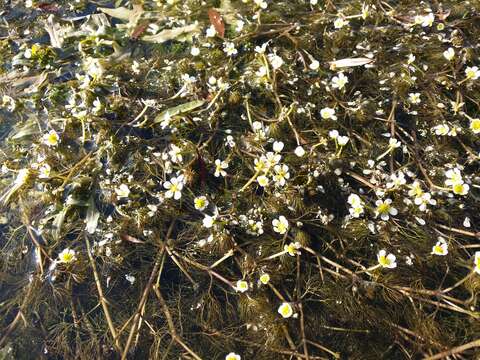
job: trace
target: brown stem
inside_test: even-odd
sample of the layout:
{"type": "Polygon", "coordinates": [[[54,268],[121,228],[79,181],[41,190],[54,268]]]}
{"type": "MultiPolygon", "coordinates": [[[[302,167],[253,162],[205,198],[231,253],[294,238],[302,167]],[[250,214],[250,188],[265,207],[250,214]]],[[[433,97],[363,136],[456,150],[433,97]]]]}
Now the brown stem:
{"type": "Polygon", "coordinates": [[[97,270],[96,266],[95,261],[92,254],[88,238],[85,231],[85,241],[87,249],[87,252],[91,267],[93,272],[99,298],[110,332],[114,340],[116,350],[120,352],[122,351],[119,339],[116,332],[110,313],[105,296],[104,295],[99,276],[97,270]]]}
{"type": "MultiPolygon", "coordinates": [[[[162,262],[163,254],[165,250],[165,247],[162,243],[156,258],[152,271],[148,280],[147,284],[144,289],[140,300],[137,309],[130,332],[128,337],[127,342],[123,351],[121,359],[124,360],[127,358],[128,351],[131,345],[133,339],[135,335],[139,328],[139,323],[141,316],[142,310],[146,302],[156,276],[162,262]]],[[[170,238],[175,223],[175,219],[171,221],[171,222],[166,234],[164,243],[170,238]]]]}
{"type": "Polygon", "coordinates": [[[173,340],[174,340],[188,352],[194,359],[199,360],[203,359],[198,355],[189,347],[185,343],[182,339],[178,334],[175,327],[172,316],[166,303],[162,295],[158,286],[154,285],[153,289],[159,301],[167,321],[168,326],[170,331],[170,334],[173,340]]]}
{"type": "Polygon", "coordinates": [[[476,340],[468,343],[451,349],[450,350],[444,351],[433,356],[427,357],[423,360],[435,360],[444,358],[457,354],[464,352],[466,350],[477,347],[480,347],[480,339],[476,340]]]}

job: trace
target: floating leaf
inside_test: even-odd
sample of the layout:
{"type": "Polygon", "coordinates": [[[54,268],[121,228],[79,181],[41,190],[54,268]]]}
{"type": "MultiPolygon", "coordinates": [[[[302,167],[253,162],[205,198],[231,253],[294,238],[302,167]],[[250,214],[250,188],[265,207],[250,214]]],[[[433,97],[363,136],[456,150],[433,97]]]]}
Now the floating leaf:
{"type": "Polygon", "coordinates": [[[225,30],[225,25],[221,16],[219,12],[212,8],[208,10],[208,15],[211,23],[214,27],[216,31],[221,38],[224,38],[225,30]]]}
{"type": "Polygon", "coordinates": [[[366,65],[371,63],[375,61],[372,59],[364,57],[360,57],[358,58],[347,58],[330,62],[330,67],[333,68],[338,68],[353,67],[366,65]]]}
{"type": "Polygon", "coordinates": [[[101,7],[97,9],[108,15],[115,18],[126,21],[131,21],[131,19],[138,16],[142,13],[143,13],[143,8],[140,6],[134,6],[134,8],[133,9],[129,9],[125,7],[111,8],[105,8],[101,7]]]}
{"type": "Polygon", "coordinates": [[[126,234],[120,234],[120,237],[122,240],[137,244],[144,244],[145,242],[134,237],[126,234]]]}
{"type": "Polygon", "coordinates": [[[10,139],[14,141],[17,141],[22,139],[33,135],[39,133],[38,125],[33,121],[29,121],[14,134],[10,139]]]}
{"type": "Polygon", "coordinates": [[[89,234],[93,234],[96,230],[100,214],[95,205],[95,203],[93,197],[91,197],[89,201],[86,217],[86,229],[89,234]]]}
{"type": "Polygon", "coordinates": [[[154,122],[157,123],[164,121],[166,117],[170,117],[175,116],[179,114],[189,112],[197,108],[202,106],[205,102],[204,100],[195,100],[190,102],[173,107],[166,110],[161,113],[155,118],[154,122]]]}
{"type": "Polygon", "coordinates": [[[47,32],[49,35],[52,46],[56,48],[61,48],[63,44],[64,39],[62,35],[61,26],[53,21],[53,15],[50,15],[47,19],[47,23],[45,27],[47,32]]]}
{"type": "Polygon", "coordinates": [[[148,27],[148,23],[138,25],[131,35],[131,39],[136,40],[143,34],[148,27]]]}
{"type": "Polygon", "coordinates": [[[145,36],[141,38],[143,41],[155,43],[161,43],[178,38],[179,36],[184,34],[191,33],[199,31],[199,24],[192,24],[186,26],[170,29],[164,30],[154,35],[145,36]]]}
{"type": "Polygon", "coordinates": [[[68,206],[62,209],[55,217],[52,223],[53,227],[52,233],[54,240],[58,240],[60,238],[61,230],[62,227],[65,220],[66,214],[69,208],[68,206]]]}

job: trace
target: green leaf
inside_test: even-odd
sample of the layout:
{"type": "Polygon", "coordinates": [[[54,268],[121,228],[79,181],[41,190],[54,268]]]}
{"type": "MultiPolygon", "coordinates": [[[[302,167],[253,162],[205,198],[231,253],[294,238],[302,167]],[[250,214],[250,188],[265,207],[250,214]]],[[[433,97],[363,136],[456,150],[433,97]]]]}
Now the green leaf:
{"type": "Polygon", "coordinates": [[[63,223],[64,223],[67,212],[69,209],[69,207],[64,207],[55,217],[52,224],[53,228],[52,233],[54,240],[58,240],[60,237],[61,230],[63,223]]]}
{"type": "Polygon", "coordinates": [[[148,35],[141,38],[143,41],[155,43],[161,43],[178,38],[182,35],[191,33],[196,32],[200,29],[198,24],[192,24],[185,26],[171,29],[167,29],[160,32],[154,35],[148,35]]]}
{"type": "Polygon", "coordinates": [[[144,12],[141,6],[133,6],[135,7],[131,10],[125,7],[111,8],[105,8],[101,7],[97,9],[108,15],[115,18],[126,21],[130,21],[137,18],[144,12]]]}
{"type": "Polygon", "coordinates": [[[155,123],[159,123],[165,120],[165,118],[169,116],[172,117],[180,114],[189,112],[197,108],[202,106],[205,102],[204,100],[195,100],[190,102],[179,105],[168,109],[164,111],[157,116],[156,117],[154,121],[155,123]]]}
{"type": "Polygon", "coordinates": [[[89,201],[86,217],[86,229],[89,234],[93,234],[97,228],[98,220],[100,216],[100,214],[95,205],[93,197],[91,197],[89,201]]]}
{"type": "Polygon", "coordinates": [[[23,139],[23,138],[31,136],[39,133],[38,125],[33,121],[29,121],[14,134],[11,138],[11,140],[16,141],[23,139]]]}

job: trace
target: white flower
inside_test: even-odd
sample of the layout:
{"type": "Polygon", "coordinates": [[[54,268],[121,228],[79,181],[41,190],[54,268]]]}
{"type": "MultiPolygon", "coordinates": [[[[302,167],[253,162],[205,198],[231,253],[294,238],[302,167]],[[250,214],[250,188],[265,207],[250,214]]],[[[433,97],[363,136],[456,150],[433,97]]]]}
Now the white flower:
{"type": "Polygon", "coordinates": [[[38,177],[42,179],[46,179],[50,177],[51,169],[50,165],[45,163],[38,169],[39,171],[39,175],[38,177]]]}
{"type": "Polygon", "coordinates": [[[136,280],[135,276],[129,274],[125,274],[125,278],[132,286],[136,280]]]}
{"type": "Polygon", "coordinates": [[[268,57],[268,59],[273,69],[276,70],[280,68],[284,63],[283,59],[279,56],[275,54],[269,54],[268,57]]]}
{"type": "Polygon", "coordinates": [[[305,151],[302,146],[297,146],[295,150],[294,151],[294,152],[297,157],[303,157],[305,155],[305,151]]]}
{"type": "Polygon", "coordinates": [[[301,251],[297,250],[301,248],[301,244],[298,242],[293,242],[286,245],[284,245],[284,251],[290,255],[291,256],[295,256],[300,254],[300,252],[301,251]]]}
{"type": "Polygon", "coordinates": [[[194,197],[194,205],[195,209],[202,211],[208,206],[209,202],[205,196],[194,197]]]}
{"type": "Polygon", "coordinates": [[[467,184],[462,183],[459,183],[452,185],[452,189],[455,194],[460,195],[466,195],[469,191],[469,185],[467,184]]]}
{"type": "Polygon", "coordinates": [[[128,197],[130,193],[130,189],[129,189],[128,185],[124,184],[122,184],[117,188],[115,189],[116,195],[117,193],[118,198],[126,198],[128,197]]]}
{"type": "Polygon", "coordinates": [[[429,13],[428,15],[422,17],[422,19],[421,23],[422,27],[431,27],[433,25],[434,19],[434,15],[433,13],[429,13]]]}
{"type": "Polygon", "coordinates": [[[238,292],[244,293],[245,292],[249,289],[249,285],[247,281],[242,280],[238,280],[235,287],[235,290],[238,292]]]}
{"type": "Polygon", "coordinates": [[[420,197],[422,196],[424,192],[419,181],[415,180],[412,185],[409,186],[410,188],[409,192],[408,190],[408,195],[412,197],[420,197]]]}
{"type": "Polygon", "coordinates": [[[335,139],[339,136],[339,132],[336,130],[333,130],[329,131],[329,137],[333,139],[335,139]]]}
{"type": "Polygon", "coordinates": [[[208,29],[207,27],[206,33],[206,37],[212,37],[216,36],[216,32],[217,33],[215,28],[212,24],[208,29]]]}
{"type": "Polygon", "coordinates": [[[387,188],[396,188],[401,186],[405,184],[406,182],[405,176],[403,172],[399,170],[398,174],[392,174],[390,177],[390,182],[389,182],[386,184],[387,188]]]}
{"type": "Polygon", "coordinates": [[[347,200],[351,207],[349,210],[351,216],[355,217],[353,218],[358,218],[364,211],[363,202],[360,197],[356,194],[350,194],[347,200]]]}
{"type": "Polygon", "coordinates": [[[220,159],[216,159],[215,162],[215,171],[214,175],[215,177],[219,177],[220,175],[223,177],[225,177],[227,173],[225,172],[227,171],[223,170],[228,168],[228,163],[225,161],[221,161],[220,159]]]}
{"type": "Polygon", "coordinates": [[[338,136],[337,140],[339,145],[341,146],[345,146],[349,141],[349,137],[347,136],[338,136]]]}
{"type": "Polygon", "coordinates": [[[354,207],[356,206],[360,206],[362,203],[362,201],[360,197],[356,194],[350,194],[347,200],[350,205],[354,207]]]}
{"type": "Polygon", "coordinates": [[[420,98],[421,94],[419,93],[409,93],[409,98],[408,100],[413,104],[417,104],[421,103],[421,99],[420,98]]]}
{"type": "Polygon", "coordinates": [[[59,253],[58,258],[58,262],[61,263],[70,263],[74,262],[77,258],[76,257],[76,252],[72,249],[66,248],[59,253]]]}
{"type": "Polygon", "coordinates": [[[289,168],[287,165],[283,164],[284,165],[275,165],[274,169],[275,173],[274,177],[273,178],[277,186],[284,186],[286,182],[290,177],[289,168]]]}
{"type": "Polygon", "coordinates": [[[198,56],[200,54],[200,50],[199,48],[194,46],[194,47],[191,48],[191,52],[190,52],[192,56],[198,56]]]}
{"type": "Polygon", "coordinates": [[[469,126],[471,131],[475,134],[480,134],[480,118],[474,118],[470,120],[470,126],[469,126]]]}
{"type": "Polygon", "coordinates": [[[401,142],[394,138],[390,138],[392,139],[389,139],[389,148],[393,148],[391,149],[397,148],[401,146],[401,142]]]}
{"type": "Polygon", "coordinates": [[[448,254],[448,245],[445,240],[446,239],[440,238],[438,242],[432,247],[432,251],[431,254],[442,256],[444,256],[448,254]]]}
{"type": "Polygon", "coordinates": [[[472,66],[474,67],[467,67],[465,71],[465,72],[467,79],[477,80],[480,76],[480,71],[478,67],[476,66],[472,66]]]}
{"type": "Polygon", "coordinates": [[[259,185],[263,187],[267,187],[269,183],[269,181],[267,177],[263,175],[259,176],[258,175],[257,181],[259,185]]]}
{"type": "Polygon", "coordinates": [[[449,186],[453,186],[457,184],[463,184],[463,181],[461,173],[459,169],[457,168],[453,168],[455,169],[450,169],[446,171],[445,175],[447,178],[446,182],[445,180],[445,185],[449,186]]]}
{"type": "Polygon", "coordinates": [[[412,64],[415,60],[416,58],[414,54],[409,54],[407,60],[407,64],[412,64]]]}
{"type": "Polygon", "coordinates": [[[237,32],[241,32],[243,30],[245,23],[245,22],[239,19],[236,21],[236,25],[235,30],[237,32]]]}
{"type": "Polygon", "coordinates": [[[396,256],[392,254],[391,253],[387,255],[385,249],[384,251],[383,249],[378,252],[377,257],[378,262],[381,267],[393,269],[394,267],[395,269],[397,265],[396,260],[396,256]]]}
{"type": "Polygon", "coordinates": [[[352,217],[356,218],[360,217],[361,213],[362,215],[364,211],[364,207],[361,205],[359,206],[351,206],[353,207],[349,208],[349,212],[352,217]]]}
{"type": "Polygon", "coordinates": [[[447,50],[443,52],[443,56],[449,61],[450,61],[455,57],[455,53],[454,49],[450,47],[447,50]]]}
{"type": "Polygon", "coordinates": [[[290,303],[285,302],[281,304],[278,309],[278,313],[284,318],[290,318],[293,314],[293,309],[290,303]]]}
{"type": "Polygon", "coordinates": [[[441,124],[432,128],[432,132],[433,130],[435,134],[439,136],[445,136],[449,134],[450,129],[448,125],[446,124],[441,124]]]}
{"type": "Polygon", "coordinates": [[[254,0],[254,3],[259,7],[263,9],[266,9],[268,5],[266,1],[264,0],[254,0]]]}
{"type": "Polygon", "coordinates": [[[348,25],[349,22],[343,18],[339,17],[334,22],[334,27],[337,29],[339,29],[347,25],[348,25]]]}
{"type": "Polygon", "coordinates": [[[428,193],[423,193],[421,196],[417,197],[414,199],[414,203],[418,206],[421,211],[426,211],[427,207],[427,205],[435,205],[437,204],[436,200],[431,198],[431,194],[427,192],[428,193]]]}
{"type": "Polygon", "coordinates": [[[343,74],[344,73],[339,73],[338,75],[333,77],[332,80],[332,87],[334,88],[338,88],[339,90],[343,89],[348,82],[349,82],[348,77],[343,74]]]}
{"type": "Polygon", "coordinates": [[[235,49],[235,44],[231,42],[227,42],[224,44],[224,48],[223,50],[228,56],[232,56],[237,55],[238,52],[236,48],[235,49]]]}
{"type": "Polygon", "coordinates": [[[226,138],[225,143],[231,148],[235,147],[236,144],[234,140],[233,136],[229,135],[226,138]]]}
{"type": "Polygon", "coordinates": [[[226,355],[225,360],[241,360],[241,356],[233,352],[230,352],[230,353],[226,355]]]}
{"type": "Polygon", "coordinates": [[[474,255],[474,269],[475,273],[479,274],[480,276],[480,251],[476,251],[474,255]]]}
{"type": "Polygon", "coordinates": [[[265,273],[260,276],[259,281],[264,285],[268,284],[270,280],[270,275],[266,273],[265,273]]]}
{"type": "Polygon", "coordinates": [[[337,118],[335,114],[335,109],[327,107],[321,109],[320,114],[323,119],[326,119],[337,120],[337,118]]]}
{"type": "Polygon", "coordinates": [[[272,222],[273,227],[275,232],[276,232],[283,235],[284,234],[286,233],[289,227],[289,225],[288,221],[284,216],[280,216],[278,219],[274,219],[272,222]]]}
{"type": "Polygon", "coordinates": [[[216,220],[216,215],[213,216],[207,215],[206,214],[202,222],[204,227],[207,228],[211,228],[214,224],[216,220]]]}
{"type": "Polygon", "coordinates": [[[313,59],[309,66],[310,69],[314,71],[318,69],[320,65],[320,64],[317,60],[313,59]]]}
{"type": "Polygon", "coordinates": [[[313,5],[317,5],[318,4],[318,0],[310,0],[310,4],[313,5]]]}
{"type": "Polygon", "coordinates": [[[276,152],[280,152],[282,151],[284,147],[284,143],[280,141],[275,141],[273,144],[273,150],[276,152]]]}
{"type": "Polygon", "coordinates": [[[168,153],[170,157],[172,162],[177,163],[181,163],[183,160],[183,158],[181,154],[182,149],[174,144],[172,144],[170,145],[171,149],[168,153]]]}
{"type": "Polygon", "coordinates": [[[262,156],[262,159],[266,165],[269,169],[278,164],[281,159],[282,156],[280,154],[272,153],[274,152],[269,152],[265,155],[267,156],[262,156]]]}
{"type": "Polygon", "coordinates": [[[256,46],[254,50],[256,51],[254,52],[261,54],[265,53],[266,49],[267,45],[268,47],[268,42],[263,43],[261,46],[256,46]]]}
{"type": "Polygon", "coordinates": [[[158,210],[158,206],[153,204],[148,204],[147,207],[149,210],[148,215],[149,217],[153,217],[157,211],[158,210]]]}
{"type": "Polygon", "coordinates": [[[365,20],[369,15],[370,8],[369,5],[368,5],[364,3],[363,5],[362,3],[362,8],[361,17],[365,20]]]}
{"type": "Polygon", "coordinates": [[[43,143],[48,146],[52,147],[58,145],[59,141],[59,137],[58,133],[54,130],[50,130],[49,133],[45,134],[43,137],[43,143]]]}
{"type": "Polygon", "coordinates": [[[385,200],[377,200],[375,203],[376,207],[375,214],[377,216],[381,215],[380,216],[382,220],[386,221],[389,219],[389,215],[396,216],[398,213],[397,209],[391,206],[392,200],[388,198],[385,200]]]}
{"type": "Polygon", "coordinates": [[[268,72],[266,66],[261,66],[257,72],[255,74],[257,77],[261,79],[262,78],[266,77],[268,72]]]}
{"type": "Polygon", "coordinates": [[[182,191],[184,184],[184,179],[183,175],[179,175],[181,176],[171,178],[170,181],[166,181],[163,185],[164,188],[167,189],[165,196],[167,198],[172,198],[172,197],[176,200],[180,199],[182,195],[181,191],[182,191]]]}

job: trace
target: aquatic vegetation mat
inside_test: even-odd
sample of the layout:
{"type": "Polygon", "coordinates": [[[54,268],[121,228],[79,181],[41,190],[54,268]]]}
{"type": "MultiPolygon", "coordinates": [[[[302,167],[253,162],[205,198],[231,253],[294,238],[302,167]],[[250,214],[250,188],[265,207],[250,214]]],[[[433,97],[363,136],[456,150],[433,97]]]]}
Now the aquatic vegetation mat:
{"type": "Polygon", "coordinates": [[[263,0],[69,1],[0,1],[0,359],[363,359],[472,359],[480,357],[480,313],[477,295],[480,288],[480,115],[480,3],[476,1],[369,1],[263,0]]]}

